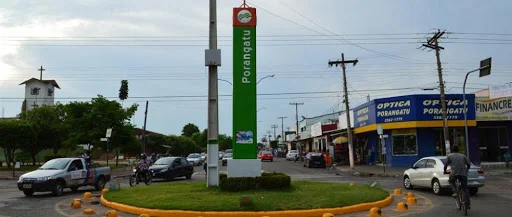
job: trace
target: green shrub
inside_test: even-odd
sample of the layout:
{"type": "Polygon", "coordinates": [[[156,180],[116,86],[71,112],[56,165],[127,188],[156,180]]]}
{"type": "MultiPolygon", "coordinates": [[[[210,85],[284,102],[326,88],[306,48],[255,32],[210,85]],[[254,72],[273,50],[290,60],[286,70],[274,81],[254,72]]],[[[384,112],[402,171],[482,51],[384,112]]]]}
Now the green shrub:
{"type": "Polygon", "coordinates": [[[63,158],[66,156],[58,155],[47,155],[45,156],[44,157],[44,161],[46,162],[53,159],[59,158],[63,158]]]}
{"type": "Polygon", "coordinates": [[[225,191],[234,192],[251,190],[256,189],[285,189],[291,187],[291,177],[283,173],[262,173],[260,177],[227,177],[227,174],[220,174],[219,178],[220,180],[220,190],[225,191]]]}
{"type": "Polygon", "coordinates": [[[258,183],[260,188],[265,189],[285,189],[290,187],[291,185],[291,180],[290,176],[284,175],[275,175],[271,176],[265,176],[257,177],[258,183]]]}

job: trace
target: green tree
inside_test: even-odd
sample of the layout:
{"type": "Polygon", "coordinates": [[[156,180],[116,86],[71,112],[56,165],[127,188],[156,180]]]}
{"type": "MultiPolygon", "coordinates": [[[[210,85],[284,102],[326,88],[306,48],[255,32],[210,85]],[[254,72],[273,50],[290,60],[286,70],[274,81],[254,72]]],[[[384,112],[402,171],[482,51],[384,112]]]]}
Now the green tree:
{"type": "Polygon", "coordinates": [[[233,144],[232,137],[230,136],[228,136],[224,134],[220,134],[218,137],[218,140],[219,150],[224,150],[233,148],[232,147],[232,142],[233,144]]]}
{"type": "Polygon", "coordinates": [[[151,149],[154,153],[155,152],[161,153],[166,151],[167,149],[162,145],[168,145],[168,136],[159,134],[152,134],[147,136],[147,147],[151,149]]]}
{"type": "Polygon", "coordinates": [[[122,80],[121,82],[121,86],[119,90],[119,98],[122,102],[123,105],[124,101],[125,100],[128,98],[129,87],[128,86],[128,81],[126,80],[122,80]]]}
{"type": "MultiPolygon", "coordinates": [[[[120,148],[124,145],[134,145],[132,144],[123,144],[124,139],[114,139],[117,138],[125,138],[127,135],[135,137],[133,134],[133,127],[129,123],[130,118],[134,115],[139,105],[134,104],[127,108],[123,108],[117,101],[111,101],[100,95],[98,97],[93,99],[89,102],[72,102],[66,106],[65,110],[66,114],[66,124],[67,128],[72,129],[65,143],[76,145],[77,144],[92,144],[96,147],[100,147],[104,146],[103,142],[100,142],[100,138],[104,138],[107,129],[112,127],[112,138],[109,144],[109,150],[118,150],[120,148]]],[[[116,157],[118,157],[118,152],[116,151],[116,157]]]]}
{"type": "Polygon", "coordinates": [[[114,148],[116,156],[116,168],[118,165],[119,156],[120,150],[124,147],[131,147],[139,145],[139,143],[135,136],[134,127],[129,123],[124,123],[126,124],[119,126],[121,127],[117,127],[115,131],[113,130],[112,136],[110,142],[110,143],[114,144],[114,148]]]}
{"type": "Polygon", "coordinates": [[[198,146],[203,148],[206,147],[206,143],[207,142],[203,141],[202,134],[200,132],[196,132],[192,134],[191,138],[195,143],[198,146]]]}
{"type": "Polygon", "coordinates": [[[182,136],[185,136],[190,138],[194,133],[199,132],[200,132],[199,128],[195,124],[189,123],[188,124],[184,126],[182,132],[182,136]]]}
{"type": "Polygon", "coordinates": [[[23,151],[30,154],[32,160],[32,164],[35,165],[36,155],[45,149],[53,149],[54,154],[56,154],[58,149],[62,148],[62,142],[66,136],[66,130],[64,126],[64,122],[63,105],[59,104],[55,105],[45,105],[30,110],[26,112],[22,112],[19,116],[20,118],[29,122],[33,127],[33,131],[35,135],[35,142],[26,145],[22,147],[23,151]]]}
{"type": "Polygon", "coordinates": [[[167,144],[171,146],[171,154],[175,156],[184,156],[186,151],[185,152],[185,148],[181,143],[180,138],[179,136],[171,135],[167,137],[167,144]]]}
{"type": "Polygon", "coordinates": [[[15,156],[15,152],[21,148],[26,145],[30,145],[35,142],[35,138],[33,128],[29,122],[24,120],[5,120],[0,122],[0,147],[3,148],[8,167],[10,168],[13,163],[15,156]]]}

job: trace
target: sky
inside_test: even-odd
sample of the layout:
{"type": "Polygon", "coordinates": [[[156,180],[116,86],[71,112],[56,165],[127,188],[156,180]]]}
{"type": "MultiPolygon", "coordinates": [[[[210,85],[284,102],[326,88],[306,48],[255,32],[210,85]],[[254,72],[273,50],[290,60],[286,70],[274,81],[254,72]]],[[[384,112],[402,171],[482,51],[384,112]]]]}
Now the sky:
{"type": "MultiPolygon", "coordinates": [[[[492,75],[481,79],[475,74],[470,76],[467,87],[470,92],[511,81],[512,64],[508,60],[512,53],[512,27],[509,23],[512,2],[503,0],[490,2],[458,0],[448,1],[437,0],[427,1],[398,0],[394,1],[282,0],[250,0],[247,4],[257,8],[257,78],[276,75],[261,81],[258,85],[258,138],[268,131],[273,124],[281,126],[278,116],[286,116],[284,123],[285,130],[295,122],[295,108],[289,102],[304,102],[299,108],[299,116],[312,117],[343,109],[342,98],[342,76],[340,68],[328,67],[328,61],[338,59],[343,52],[346,59],[359,59],[357,66],[347,66],[347,79],[350,106],[356,106],[366,102],[368,94],[370,99],[418,93],[435,94],[440,90],[426,91],[421,89],[439,86],[435,52],[421,49],[421,44],[438,29],[448,32],[439,44],[446,48],[440,52],[447,93],[461,93],[465,72],[479,67],[479,61],[488,57],[493,57],[492,75]]],[[[63,103],[86,100],[100,94],[117,101],[121,79],[129,80],[129,96],[124,105],[136,103],[141,106],[131,121],[140,128],[144,122],[144,103],[149,100],[147,129],[161,134],[179,134],[186,123],[193,123],[204,129],[207,125],[207,69],[204,65],[204,50],[208,48],[209,0],[179,1],[159,0],[137,1],[115,0],[85,0],[81,1],[41,0],[37,1],[0,1],[0,105],[6,118],[19,114],[24,95],[24,87],[18,84],[30,78],[39,76],[38,68],[42,65],[46,69],[42,79],[55,79],[62,88],[55,93],[56,101],[63,103]]],[[[222,65],[219,69],[219,79],[232,81],[232,8],[242,5],[242,0],[217,0],[219,47],[222,53],[222,65]]],[[[219,102],[219,133],[232,134],[232,102],[230,96],[221,96],[219,102]]],[[[227,82],[219,81],[219,95],[230,95],[233,87],[227,82]]]]}

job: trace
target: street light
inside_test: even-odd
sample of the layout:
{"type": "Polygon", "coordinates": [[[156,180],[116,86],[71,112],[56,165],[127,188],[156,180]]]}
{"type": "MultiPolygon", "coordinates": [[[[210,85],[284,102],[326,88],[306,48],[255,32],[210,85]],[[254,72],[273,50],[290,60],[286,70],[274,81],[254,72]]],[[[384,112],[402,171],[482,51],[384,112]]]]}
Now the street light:
{"type": "Polygon", "coordinates": [[[480,76],[478,77],[483,77],[489,75],[490,75],[491,65],[491,58],[490,58],[480,61],[480,68],[467,72],[464,82],[463,87],[464,116],[465,130],[465,136],[466,154],[468,158],[470,158],[469,151],[469,143],[468,128],[467,119],[466,104],[465,90],[467,79],[469,75],[470,74],[477,71],[480,71],[480,76]]]}
{"type": "Polygon", "coordinates": [[[222,79],[218,79],[219,81],[223,81],[229,83],[231,85],[233,85],[230,81],[222,79]]]}
{"type": "MultiPolygon", "coordinates": [[[[258,80],[257,83],[258,84],[264,79],[271,77],[273,77],[276,75],[268,75],[270,76],[266,76],[258,80]]],[[[227,80],[222,79],[218,79],[216,80],[223,81],[230,84],[231,85],[233,85],[232,82],[231,82],[227,80]]]]}
{"type": "Polygon", "coordinates": [[[258,84],[263,80],[270,77],[274,77],[275,76],[273,73],[272,75],[266,76],[258,80],[257,83],[258,84]]]}

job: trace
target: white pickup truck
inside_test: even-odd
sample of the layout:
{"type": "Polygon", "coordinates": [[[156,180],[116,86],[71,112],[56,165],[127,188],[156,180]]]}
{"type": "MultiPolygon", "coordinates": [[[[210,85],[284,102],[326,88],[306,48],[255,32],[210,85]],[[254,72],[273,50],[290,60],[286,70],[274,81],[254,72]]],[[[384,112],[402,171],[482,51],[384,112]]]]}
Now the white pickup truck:
{"type": "Polygon", "coordinates": [[[96,190],[101,190],[110,179],[110,167],[99,167],[97,168],[87,167],[84,158],[57,158],[47,162],[38,169],[20,176],[17,185],[19,190],[24,192],[25,196],[32,196],[36,192],[44,192],[51,191],[56,196],[62,195],[64,188],[69,188],[73,191],[77,191],[79,187],[86,186],[95,186],[96,190]]]}

